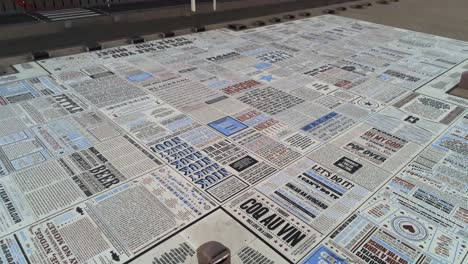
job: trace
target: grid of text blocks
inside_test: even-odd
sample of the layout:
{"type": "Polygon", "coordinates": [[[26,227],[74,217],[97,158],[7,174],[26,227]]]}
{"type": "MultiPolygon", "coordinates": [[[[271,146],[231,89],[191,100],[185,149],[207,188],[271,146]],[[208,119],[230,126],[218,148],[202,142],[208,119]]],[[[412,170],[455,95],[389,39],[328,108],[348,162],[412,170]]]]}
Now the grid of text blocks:
{"type": "Polygon", "coordinates": [[[468,125],[467,100],[449,95],[463,71],[468,69],[468,43],[329,15],[236,32],[223,29],[17,65],[18,73],[0,78],[0,263],[145,263],[168,264],[196,263],[196,249],[206,241],[219,241],[231,250],[233,263],[271,264],[292,263],[425,263],[467,263],[468,217],[468,125]]]}

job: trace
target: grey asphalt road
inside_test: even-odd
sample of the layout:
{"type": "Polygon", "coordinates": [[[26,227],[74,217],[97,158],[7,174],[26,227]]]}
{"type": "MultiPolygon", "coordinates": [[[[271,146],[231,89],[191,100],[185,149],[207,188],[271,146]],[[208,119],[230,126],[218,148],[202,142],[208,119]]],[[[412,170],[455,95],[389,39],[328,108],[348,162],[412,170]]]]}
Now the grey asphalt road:
{"type": "MultiPolygon", "coordinates": [[[[180,17],[166,18],[135,22],[122,22],[117,25],[111,24],[101,24],[97,23],[87,27],[72,27],[62,32],[50,34],[16,39],[5,41],[0,41],[0,57],[5,57],[28,53],[28,52],[35,51],[55,49],[117,39],[126,38],[141,35],[161,32],[165,32],[189,28],[196,26],[214,24],[230,21],[263,16],[286,12],[299,10],[321,6],[334,2],[349,2],[349,0],[300,0],[295,2],[283,3],[272,5],[218,12],[180,17]]],[[[0,26],[0,35],[2,30],[0,26]]]]}
{"type": "MultiPolygon", "coordinates": [[[[199,25],[215,24],[230,21],[302,10],[328,4],[334,1],[346,1],[344,0],[299,0],[295,2],[250,8],[182,17],[149,20],[141,22],[121,23],[117,26],[113,25],[96,24],[85,28],[70,28],[63,32],[34,37],[23,38],[6,41],[0,41],[0,58],[20,54],[24,54],[31,51],[56,49],[96,42],[104,41],[160,32],[164,32],[188,28],[199,25]]],[[[401,0],[397,3],[392,2],[389,6],[376,4],[374,0],[368,0],[374,3],[372,7],[361,9],[349,9],[338,14],[339,15],[382,24],[468,41],[468,0],[401,0]]],[[[352,3],[347,3],[343,6],[350,6],[352,3]]],[[[2,29],[0,25],[0,34],[2,34],[2,29]]]]}

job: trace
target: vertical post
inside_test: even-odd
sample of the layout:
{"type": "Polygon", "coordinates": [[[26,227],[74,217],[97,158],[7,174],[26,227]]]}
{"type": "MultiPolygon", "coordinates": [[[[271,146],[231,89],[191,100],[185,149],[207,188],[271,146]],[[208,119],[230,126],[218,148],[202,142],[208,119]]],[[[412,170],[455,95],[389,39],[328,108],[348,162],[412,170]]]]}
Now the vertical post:
{"type": "Polygon", "coordinates": [[[462,73],[461,79],[459,85],[460,88],[463,89],[468,90],[468,71],[466,71],[462,73]]]}
{"type": "Polygon", "coordinates": [[[191,0],[191,10],[192,12],[196,12],[196,0],[191,0]]]}
{"type": "Polygon", "coordinates": [[[216,11],[217,9],[217,0],[213,0],[213,11],[216,11]]]}

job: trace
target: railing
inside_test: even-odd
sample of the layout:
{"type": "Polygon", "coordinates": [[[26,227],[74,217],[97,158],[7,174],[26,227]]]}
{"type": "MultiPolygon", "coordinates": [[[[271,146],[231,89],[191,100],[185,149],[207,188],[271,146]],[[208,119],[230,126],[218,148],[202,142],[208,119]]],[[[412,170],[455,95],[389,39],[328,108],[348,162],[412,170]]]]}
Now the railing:
{"type": "Polygon", "coordinates": [[[55,10],[73,8],[88,8],[93,7],[114,10],[125,10],[127,5],[131,9],[136,9],[155,8],[171,6],[178,6],[185,5],[189,7],[191,6],[192,11],[195,11],[195,4],[209,4],[213,3],[213,8],[220,6],[224,3],[229,2],[237,2],[241,5],[243,4],[240,2],[249,3],[257,1],[270,4],[277,4],[287,2],[309,1],[317,3],[323,6],[330,4],[334,4],[354,1],[352,0],[0,0],[0,15],[11,14],[20,14],[43,11],[46,10],[55,10]]]}
{"type": "MultiPolygon", "coordinates": [[[[115,5],[132,3],[139,2],[174,2],[174,4],[179,4],[183,1],[179,0],[113,0],[0,0],[0,14],[10,14],[46,10],[62,9],[66,8],[89,7],[107,5],[115,5]]],[[[185,4],[190,4],[190,0],[185,0],[185,4]]]]}
{"type": "Polygon", "coordinates": [[[142,0],[0,0],[0,14],[5,13],[23,13],[27,11],[33,11],[48,10],[70,8],[85,7],[89,7],[103,5],[107,4],[108,2],[111,4],[116,4],[134,2],[139,2],[142,0]]]}

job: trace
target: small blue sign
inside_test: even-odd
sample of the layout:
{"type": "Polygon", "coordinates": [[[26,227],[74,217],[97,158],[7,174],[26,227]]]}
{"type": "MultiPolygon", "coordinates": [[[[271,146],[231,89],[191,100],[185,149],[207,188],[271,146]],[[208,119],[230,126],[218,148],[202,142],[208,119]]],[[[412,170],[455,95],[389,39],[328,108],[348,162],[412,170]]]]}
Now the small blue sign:
{"type": "Polygon", "coordinates": [[[336,112],[332,112],[318,119],[302,128],[301,128],[302,130],[307,132],[317,127],[331,119],[338,115],[336,112]]]}
{"type": "Polygon", "coordinates": [[[272,66],[272,64],[268,63],[260,63],[256,65],[255,68],[259,70],[262,70],[268,68],[272,66]]]}
{"type": "Polygon", "coordinates": [[[133,76],[128,76],[128,80],[134,82],[143,81],[149,79],[153,77],[151,74],[147,73],[139,73],[141,74],[131,75],[133,76]]]}
{"type": "Polygon", "coordinates": [[[275,79],[273,77],[272,75],[264,75],[266,76],[261,76],[261,78],[259,79],[264,80],[270,82],[275,79]]]}
{"type": "Polygon", "coordinates": [[[315,251],[306,261],[301,264],[319,264],[317,263],[324,264],[348,264],[344,259],[338,256],[333,252],[328,249],[328,248],[324,246],[319,246],[315,251]]]}
{"type": "Polygon", "coordinates": [[[230,136],[238,132],[247,128],[248,126],[228,116],[220,119],[208,124],[209,126],[218,131],[226,136],[230,136]]]}

